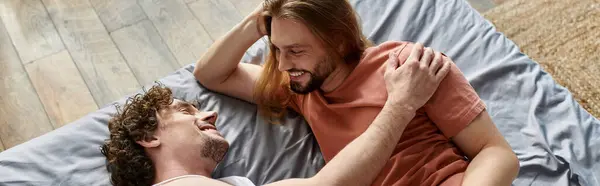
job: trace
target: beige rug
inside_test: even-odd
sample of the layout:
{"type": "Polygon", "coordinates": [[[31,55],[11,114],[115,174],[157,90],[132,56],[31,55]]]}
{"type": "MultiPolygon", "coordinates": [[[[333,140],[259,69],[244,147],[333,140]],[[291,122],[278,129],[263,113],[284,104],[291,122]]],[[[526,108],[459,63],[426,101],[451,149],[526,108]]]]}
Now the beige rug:
{"type": "Polygon", "coordinates": [[[597,118],[600,118],[600,0],[511,0],[484,13],[485,17],[496,25],[498,30],[503,33],[520,47],[522,51],[540,64],[546,72],[550,73],[559,84],[568,88],[580,104],[589,112],[597,118]]]}

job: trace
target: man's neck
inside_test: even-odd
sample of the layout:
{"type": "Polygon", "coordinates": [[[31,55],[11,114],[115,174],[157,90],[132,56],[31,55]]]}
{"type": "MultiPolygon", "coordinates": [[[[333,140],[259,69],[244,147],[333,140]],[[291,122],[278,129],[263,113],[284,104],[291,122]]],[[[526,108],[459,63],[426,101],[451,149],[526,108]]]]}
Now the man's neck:
{"type": "Polygon", "coordinates": [[[186,175],[199,175],[204,176],[210,178],[213,168],[217,166],[215,165],[206,166],[206,163],[201,160],[203,162],[185,163],[180,162],[182,161],[177,161],[171,158],[163,158],[161,159],[157,158],[158,161],[154,161],[155,169],[156,170],[154,183],[158,183],[165,180],[176,177],[186,175]]]}
{"type": "Polygon", "coordinates": [[[342,85],[344,81],[351,73],[354,69],[358,63],[359,62],[353,62],[349,63],[341,63],[325,80],[320,88],[322,91],[326,93],[334,91],[337,88],[342,85]]]}

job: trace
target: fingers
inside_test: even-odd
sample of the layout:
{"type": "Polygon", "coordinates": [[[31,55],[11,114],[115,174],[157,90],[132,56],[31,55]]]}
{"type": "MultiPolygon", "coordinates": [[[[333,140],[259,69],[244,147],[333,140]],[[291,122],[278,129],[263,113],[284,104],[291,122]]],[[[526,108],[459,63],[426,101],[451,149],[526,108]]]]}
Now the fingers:
{"type": "Polygon", "coordinates": [[[409,56],[407,60],[407,62],[418,62],[422,59],[421,58],[423,51],[423,45],[419,43],[415,43],[413,47],[409,56]]]}
{"type": "Polygon", "coordinates": [[[426,47],[423,52],[423,54],[420,61],[422,65],[426,65],[424,66],[429,67],[432,61],[432,58],[434,58],[434,54],[433,50],[429,47],[426,47]]]}
{"type": "Polygon", "coordinates": [[[396,69],[398,66],[397,60],[394,56],[394,52],[389,52],[387,63],[387,69],[390,70],[396,69]]]}
{"type": "Polygon", "coordinates": [[[387,63],[387,70],[394,70],[398,68],[399,64],[398,55],[399,55],[399,51],[391,51],[393,52],[389,52],[389,56],[387,63]]]}
{"type": "Polygon", "coordinates": [[[437,80],[441,82],[441,80],[445,78],[445,77],[449,72],[451,68],[452,63],[451,60],[447,59],[443,59],[442,61],[442,65],[439,71],[435,74],[437,80]]]}
{"type": "Polygon", "coordinates": [[[430,65],[430,69],[432,74],[436,74],[442,66],[443,64],[443,60],[442,56],[440,52],[434,52],[434,56],[432,60],[430,65]]]}

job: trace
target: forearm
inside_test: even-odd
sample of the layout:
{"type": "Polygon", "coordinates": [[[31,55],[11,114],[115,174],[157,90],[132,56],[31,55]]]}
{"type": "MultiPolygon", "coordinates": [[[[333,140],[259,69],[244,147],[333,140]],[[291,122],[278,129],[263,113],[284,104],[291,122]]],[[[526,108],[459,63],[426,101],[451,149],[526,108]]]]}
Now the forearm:
{"type": "Polygon", "coordinates": [[[512,150],[501,147],[489,147],[481,150],[470,163],[466,170],[462,185],[467,186],[485,185],[494,186],[506,186],[511,185],[518,173],[519,169],[519,162],[512,150]]]}
{"type": "Polygon", "coordinates": [[[415,115],[415,111],[401,107],[397,107],[387,103],[382,110],[367,130],[340,151],[314,178],[327,184],[336,185],[370,185],[388,161],[405,128],[415,115]]]}
{"type": "Polygon", "coordinates": [[[212,83],[224,81],[229,75],[235,71],[246,50],[261,37],[257,28],[255,18],[254,19],[251,15],[239,23],[223,37],[216,41],[198,61],[194,73],[196,79],[206,86],[212,83]]]}

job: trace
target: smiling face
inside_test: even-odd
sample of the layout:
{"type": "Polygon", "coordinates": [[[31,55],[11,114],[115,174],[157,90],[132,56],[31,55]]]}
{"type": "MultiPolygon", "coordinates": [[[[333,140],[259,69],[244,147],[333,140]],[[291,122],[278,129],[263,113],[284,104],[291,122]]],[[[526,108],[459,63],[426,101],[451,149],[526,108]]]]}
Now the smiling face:
{"type": "Polygon", "coordinates": [[[304,24],[292,19],[273,18],[271,25],[271,42],[275,57],[278,62],[278,70],[289,76],[290,82],[290,89],[295,92],[301,94],[306,94],[320,88],[336,67],[334,60],[327,54],[327,50],[314,34],[304,24]]]}
{"type": "Polygon", "coordinates": [[[189,157],[195,157],[199,154],[204,158],[217,163],[221,161],[228,149],[229,144],[217,130],[215,124],[217,117],[217,112],[201,112],[192,104],[180,100],[174,99],[171,105],[160,109],[157,114],[159,122],[158,129],[154,135],[159,139],[161,150],[172,151],[173,154],[181,156],[185,159],[189,159],[189,157]]]}

